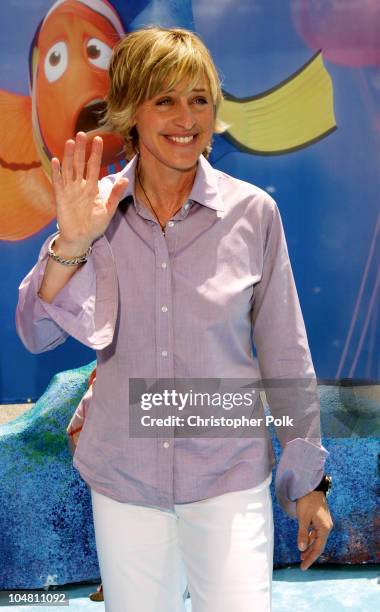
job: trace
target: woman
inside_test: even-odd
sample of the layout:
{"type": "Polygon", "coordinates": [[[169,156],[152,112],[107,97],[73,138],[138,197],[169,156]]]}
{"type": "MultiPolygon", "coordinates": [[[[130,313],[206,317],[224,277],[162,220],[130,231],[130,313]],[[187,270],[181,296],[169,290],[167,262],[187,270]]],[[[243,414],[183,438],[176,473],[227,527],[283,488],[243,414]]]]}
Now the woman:
{"type": "MultiPolygon", "coordinates": [[[[97,351],[97,380],[93,398],[73,462],[91,488],[95,533],[106,606],[108,611],[183,612],[183,591],[188,583],[194,612],[271,610],[273,526],[269,487],[274,459],[268,435],[237,438],[174,437],[174,428],[154,432],[153,437],[130,435],[127,415],[129,391],[133,402],[139,394],[131,379],[258,379],[259,373],[251,347],[254,338],[262,379],[307,380],[307,394],[300,392],[302,434],[281,427],[277,428],[283,451],[276,477],[277,496],[285,511],[299,520],[298,544],[304,570],[321,554],[332,525],[323,490],[323,467],[327,453],[320,444],[318,403],[313,368],[277,206],[264,191],[212,168],[206,159],[214,132],[223,131],[216,114],[222,97],[217,71],[206,48],[196,35],[184,30],[152,27],[131,33],[117,45],[111,59],[107,122],[124,137],[129,163],[121,173],[98,180],[102,151],[102,138],[94,138],[85,173],[86,134],[80,133],[66,144],[63,161],[52,159],[52,173],[57,205],[58,234],[45,243],[36,266],[21,284],[17,320],[20,337],[32,352],[52,349],[71,335],[97,351]]],[[[271,409],[277,417],[287,413],[296,418],[297,407],[290,393],[268,389],[271,409]]]]}

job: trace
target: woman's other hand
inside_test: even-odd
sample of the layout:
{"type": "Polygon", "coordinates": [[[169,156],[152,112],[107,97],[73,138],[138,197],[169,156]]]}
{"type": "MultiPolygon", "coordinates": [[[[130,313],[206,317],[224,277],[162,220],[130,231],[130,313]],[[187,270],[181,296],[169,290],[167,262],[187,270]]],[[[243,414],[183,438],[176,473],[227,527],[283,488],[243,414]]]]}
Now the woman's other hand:
{"type": "Polygon", "coordinates": [[[301,563],[300,568],[304,570],[308,569],[317,559],[322,553],[325,547],[328,536],[333,527],[333,523],[327,503],[325,494],[320,491],[313,491],[298,499],[296,503],[298,523],[298,547],[301,552],[301,563]]]}

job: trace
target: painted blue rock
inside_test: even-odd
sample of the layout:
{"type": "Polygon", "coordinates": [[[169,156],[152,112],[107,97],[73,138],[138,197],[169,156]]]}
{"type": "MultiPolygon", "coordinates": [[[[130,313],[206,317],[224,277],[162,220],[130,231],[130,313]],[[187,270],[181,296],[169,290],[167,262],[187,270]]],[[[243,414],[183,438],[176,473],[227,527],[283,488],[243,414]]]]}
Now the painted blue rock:
{"type": "MultiPolygon", "coordinates": [[[[333,489],[329,499],[329,505],[334,524],[324,551],[317,563],[357,564],[364,563],[378,563],[379,559],[375,535],[379,527],[378,510],[378,473],[380,422],[380,404],[372,399],[368,390],[368,397],[362,396],[361,387],[321,386],[319,390],[321,405],[321,424],[324,435],[323,444],[330,454],[326,464],[326,472],[333,476],[333,489]]],[[[299,562],[300,558],[297,549],[297,522],[287,517],[274,502],[275,540],[274,563],[276,567],[299,562]]],[[[274,440],[276,457],[279,458],[280,448],[278,442],[274,440]]],[[[380,390],[378,385],[375,393],[378,398],[380,390]]]]}
{"type": "MultiPolygon", "coordinates": [[[[0,589],[39,588],[53,584],[60,585],[82,581],[95,582],[100,579],[92,519],[90,492],[73,465],[67,442],[66,428],[77,405],[87,387],[87,381],[94,364],[88,366],[56,375],[44,394],[30,411],[0,428],[0,550],[1,554],[0,575],[0,589]]],[[[324,445],[330,452],[327,468],[334,478],[334,491],[329,500],[335,526],[320,563],[371,563],[376,561],[375,542],[375,521],[378,442],[375,437],[379,432],[379,406],[372,400],[356,396],[353,390],[332,386],[320,386],[323,431],[330,436],[324,439],[324,445]]],[[[284,514],[274,499],[275,535],[275,567],[299,562],[297,547],[297,523],[284,514]]],[[[275,450],[279,454],[279,444],[274,440],[275,450]]]]}
{"type": "Polygon", "coordinates": [[[87,486],[73,467],[65,430],[77,405],[87,388],[87,381],[94,364],[59,374],[53,378],[46,391],[33,408],[14,420],[0,427],[0,589],[5,590],[20,588],[39,588],[52,584],[64,584],[99,578],[99,571],[93,529],[90,494],[87,486]]]}

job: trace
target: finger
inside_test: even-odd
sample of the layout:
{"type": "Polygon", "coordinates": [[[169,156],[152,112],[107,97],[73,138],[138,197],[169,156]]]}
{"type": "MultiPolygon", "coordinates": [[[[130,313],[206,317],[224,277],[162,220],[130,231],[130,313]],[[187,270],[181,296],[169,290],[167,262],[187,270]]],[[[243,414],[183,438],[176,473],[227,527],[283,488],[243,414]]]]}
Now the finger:
{"type": "Polygon", "coordinates": [[[82,180],[84,175],[85,163],[85,156],[86,150],[87,136],[85,132],[78,132],[76,135],[75,144],[74,157],[73,161],[74,169],[74,178],[77,180],[82,180]]]}
{"type": "Polygon", "coordinates": [[[65,144],[61,171],[63,179],[63,183],[66,184],[73,180],[73,161],[75,142],[72,140],[67,140],[65,144]]]}
{"type": "MultiPolygon", "coordinates": [[[[317,538],[315,532],[316,531],[311,531],[309,535],[308,547],[306,548],[310,548],[315,543],[317,538]]],[[[302,558],[302,555],[301,556],[302,558]]]]}
{"type": "MultiPolygon", "coordinates": [[[[312,546],[316,539],[317,538],[315,530],[311,529],[308,533],[307,540],[307,544],[305,550],[306,551],[312,546]]],[[[301,556],[302,559],[302,555],[305,553],[302,553],[301,556]]]]}
{"type": "Polygon", "coordinates": [[[307,551],[301,554],[301,558],[302,562],[300,568],[304,570],[308,569],[318,558],[322,553],[325,547],[327,539],[327,534],[326,537],[318,536],[315,540],[313,544],[307,549],[307,551]]]}
{"type": "Polygon", "coordinates": [[[306,570],[316,561],[323,551],[323,548],[322,550],[318,550],[313,547],[313,549],[312,547],[306,556],[306,552],[305,554],[305,558],[303,558],[300,566],[301,570],[306,570]]]}
{"type": "Polygon", "coordinates": [[[101,164],[103,148],[103,141],[101,137],[97,136],[92,141],[91,153],[87,165],[87,173],[86,178],[87,180],[93,188],[97,187],[97,183],[99,179],[101,164]]]}
{"type": "Polygon", "coordinates": [[[306,550],[309,540],[309,525],[305,523],[300,522],[299,525],[297,541],[299,550],[302,551],[306,550]]]}
{"type": "Polygon", "coordinates": [[[317,537],[314,532],[310,532],[308,540],[307,549],[306,547],[305,551],[301,552],[300,556],[301,560],[305,559],[310,553],[310,552],[315,544],[317,539],[317,537]]]}
{"type": "Polygon", "coordinates": [[[59,196],[63,189],[63,182],[61,174],[60,162],[59,162],[58,158],[51,158],[52,181],[53,187],[55,194],[57,200],[58,195],[59,196]]]}
{"type": "Polygon", "coordinates": [[[122,198],[129,181],[125,178],[119,178],[115,183],[113,187],[106,203],[106,207],[110,215],[112,217],[116,210],[119,203],[122,198]]]}

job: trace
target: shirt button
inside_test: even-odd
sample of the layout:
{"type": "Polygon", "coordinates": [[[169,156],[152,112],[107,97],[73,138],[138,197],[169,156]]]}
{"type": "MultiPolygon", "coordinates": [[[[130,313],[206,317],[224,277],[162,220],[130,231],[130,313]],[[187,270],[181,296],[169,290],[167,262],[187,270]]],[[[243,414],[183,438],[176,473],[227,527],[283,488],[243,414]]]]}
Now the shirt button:
{"type": "Polygon", "coordinates": [[[169,227],[173,227],[174,226],[174,222],[173,221],[169,221],[168,224],[169,227]]]}
{"type": "Polygon", "coordinates": [[[167,263],[166,262],[162,262],[161,265],[162,268],[165,269],[167,268],[167,263]]]}
{"type": "Polygon", "coordinates": [[[164,448],[169,448],[170,445],[169,442],[164,442],[163,444],[164,448]]]}
{"type": "Polygon", "coordinates": [[[168,353],[168,351],[166,350],[162,350],[161,353],[162,357],[167,357],[168,353]]]}
{"type": "Polygon", "coordinates": [[[191,204],[187,203],[184,205],[184,209],[187,210],[188,210],[188,209],[190,205],[191,204]]]}
{"type": "Polygon", "coordinates": [[[163,312],[167,312],[168,311],[168,307],[165,305],[164,304],[161,308],[162,313],[163,312]]]}

